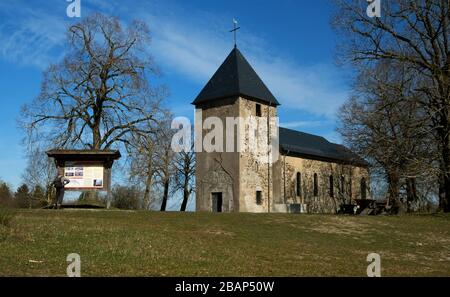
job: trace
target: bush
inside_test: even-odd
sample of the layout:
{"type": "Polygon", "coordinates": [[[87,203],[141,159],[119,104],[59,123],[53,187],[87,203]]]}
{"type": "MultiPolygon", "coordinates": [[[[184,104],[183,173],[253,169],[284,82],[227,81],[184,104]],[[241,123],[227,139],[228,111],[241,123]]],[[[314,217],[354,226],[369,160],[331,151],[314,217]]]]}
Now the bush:
{"type": "Polygon", "coordinates": [[[28,187],[26,184],[22,184],[17,190],[14,196],[15,196],[15,200],[17,207],[22,208],[31,208],[32,206],[32,202],[30,192],[28,187]]]}
{"type": "Polygon", "coordinates": [[[11,228],[13,224],[13,220],[15,215],[15,213],[12,209],[3,207],[0,206],[0,242],[4,240],[9,236],[11,232],[11,228]]]}
{"type": "Polygon", "coordinates": [[[4,183],[5,182],[0,181],[0,207],[8,207],[12,206],[14,202],[13,199],[13,195],[11,190],[8,184],[4,183]]]}
{"type": "Polygon", "coordinates": [[[8,228],[12,226],[12,224],[14,217],[15,214],[13,210],[8,208],[2,207],[0,207],[0,225],[8,228]]]}
{"type": "Polygon", "coordinates": [[[139,209],[141,205],[141,202],[140,198],[141,194],[139,190],[135,187],[119,186],[115,186],[112,191],[112,206],[116,208],[123,209],[139,209]]]}
{"type": "Polygon", "coordinates": [[[87,192],[82,192],[79,197],[77,203],[80,204],[86,204],[100,206],[104,206],[105,204],[105,199],[103,198],[102,197],[100,193],[96,191],[85,191],[87,192]]]}

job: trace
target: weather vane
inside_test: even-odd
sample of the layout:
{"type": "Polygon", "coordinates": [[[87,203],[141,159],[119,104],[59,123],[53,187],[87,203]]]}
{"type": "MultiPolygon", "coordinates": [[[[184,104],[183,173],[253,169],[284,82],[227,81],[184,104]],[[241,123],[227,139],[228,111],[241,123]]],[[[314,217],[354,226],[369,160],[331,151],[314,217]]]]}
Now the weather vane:
{"type": "Polygon", "coordinates": [[[238,22],[237,20],[233,18],[233,24],[234,28],[231,30],[229,31],[234,33],[234,46],[236,49],[237,44],[236,37],[236,31],[240,29],[240,27],[238,27],[238,22]]]}

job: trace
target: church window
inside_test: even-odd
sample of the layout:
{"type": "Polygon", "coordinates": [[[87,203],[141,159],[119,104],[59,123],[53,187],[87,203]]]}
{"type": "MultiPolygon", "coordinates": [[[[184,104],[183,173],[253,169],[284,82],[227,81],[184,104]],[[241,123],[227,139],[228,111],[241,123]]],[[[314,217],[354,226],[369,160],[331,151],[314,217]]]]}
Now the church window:
{"type": "Polygon", "coordinates": [[[334,184],[333,175],[330,175],[329,178],[329,191],[330,197],[334,197],[334,184]]]}
{"type": "Polygon", "coordinates": [[[262,191],[256,191],[256,204],[258,205],[262,205],[262,191]]]}
{"type": "Polygon", "coordinates": [[[257,117],[261,117],[262,115],[261,110],[261,106],[260,104],[256,104],[256,115],[257,117]]]}
{"type": "Polygon", "coordinates": [[[296,177],[296,196],[300,197],[301,195],[301,173],[299,172],[297,172],[296,177]]]}
{"type": "Polygon", "coordinates": [[[316,198],[318,195],[318,178],[317,173],[314,173],[313,182],[313,193],[316,198]]]}

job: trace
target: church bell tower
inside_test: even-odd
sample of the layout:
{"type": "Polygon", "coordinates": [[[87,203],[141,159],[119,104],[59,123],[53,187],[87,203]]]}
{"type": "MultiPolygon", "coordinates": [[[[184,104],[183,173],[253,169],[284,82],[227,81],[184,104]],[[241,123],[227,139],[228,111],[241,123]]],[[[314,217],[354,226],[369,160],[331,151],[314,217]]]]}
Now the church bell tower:
{"type": "Polygon", "coordinates": [[[196,147],[196,211],[225,212],[270,212],[274,201],[273,178],[273,166],[268,151],[244,149],[252,140],[270,144],[278,132],[278,127],[271,124],[273,119],[277,118],[277,107],[279,103],[236,46],[228,56],[192,103],[196,109],[195,125],[196,129],[196,144],[202,147],[196,147]],[[205,147],[205,143],[212,143],[213,149],[205,147]],[[234,133],[229,134],[231,124],[234,133]],[[235,126],[237,118],[239,123],[235,126]]]}

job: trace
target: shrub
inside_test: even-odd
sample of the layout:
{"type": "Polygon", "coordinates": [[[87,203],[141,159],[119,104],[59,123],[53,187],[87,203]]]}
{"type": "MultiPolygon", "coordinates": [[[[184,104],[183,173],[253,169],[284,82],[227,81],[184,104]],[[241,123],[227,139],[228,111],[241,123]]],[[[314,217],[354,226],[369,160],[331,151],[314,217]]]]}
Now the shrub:
{"type": "Polygon", "coordinates": [[[114,186],[112,193],[112,206],[116,208],[123,209],[139,209],[141,205],[141,201],[140,198],[141,194],[136,187],[122,186],[114,186]]]}
{"type": "Polygon", "coordinates": [[[9,227],[8,228],[12,226],[12,224],[15,214],[13,210],[8,208],[2,207],[0,207],[0,226],[7,227],[9,227]]]}
{"type": "Polygon", "coordinates": [[[13,199],[13,195],[9,185],[4,182],[0,181],[0,207],[5,207],[12,206],[14,202],[13,199]]]}
{"type": "Polygon", "coordinates": [[[32,202],[30,192],[28,187],[26,184],[22,184],[17,190],[14,196],[15,196],[15,200],[17,207],[22,208],[31,208],[32,204],[32,202]]]}

